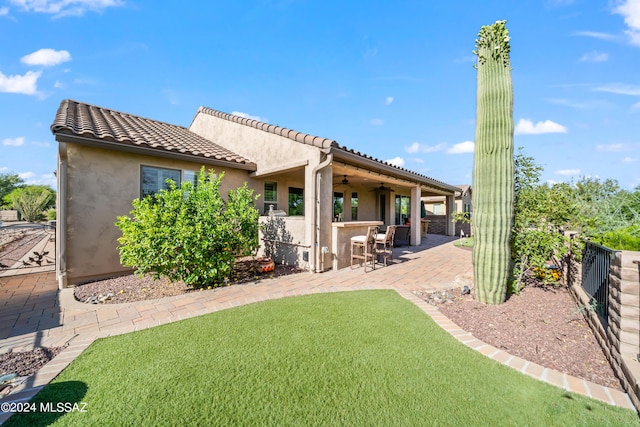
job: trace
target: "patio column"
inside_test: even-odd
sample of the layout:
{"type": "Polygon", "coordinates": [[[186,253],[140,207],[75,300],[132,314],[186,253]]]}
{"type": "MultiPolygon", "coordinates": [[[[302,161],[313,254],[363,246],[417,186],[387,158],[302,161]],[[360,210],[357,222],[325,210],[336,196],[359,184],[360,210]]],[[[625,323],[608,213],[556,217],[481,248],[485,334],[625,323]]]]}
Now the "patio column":
{"type": "Polygon", "coordinates": [[[446,208],[445,222],[446,226],[445,229],[446,235],[451,236],[455,236],[455,225],[452,220],[452,215],[454,211],[455,199],[454,195],[447,195],[445,204],[446,208]]]}
{"type": "Polygon", "coordinates": [[[421,188],[419,184],[411,188],[411,215],[410,242],[411,245],[420,245],[421,241],[421,208],[420,204],[421,200],[421,188]]]}

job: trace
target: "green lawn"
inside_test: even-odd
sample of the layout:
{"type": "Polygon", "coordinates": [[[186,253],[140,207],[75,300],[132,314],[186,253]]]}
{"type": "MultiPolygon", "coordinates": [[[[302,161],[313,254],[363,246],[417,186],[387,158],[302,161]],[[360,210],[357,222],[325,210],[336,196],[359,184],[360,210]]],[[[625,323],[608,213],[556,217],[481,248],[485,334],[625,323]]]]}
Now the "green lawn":
{"type": "Polygon", "coordinates": [[[539,382],[497,363],[459,343],[435,324],[425,313],[393,291],[361,291],[295,297],[249,305],[138,332],[96,341],[35,398],[35,402],[86,402],[85,413],[21,415],[12,417],[7,425],[190,425],[407,425],[608,426],[640,425],[635,412],[613,407],[539,382]]]}
{"type": "Polygon", "coordinates": [[[473,237],[466,237],[458,239],[454,242],[454,246],[463,247],[473,247],[473,237]]]}

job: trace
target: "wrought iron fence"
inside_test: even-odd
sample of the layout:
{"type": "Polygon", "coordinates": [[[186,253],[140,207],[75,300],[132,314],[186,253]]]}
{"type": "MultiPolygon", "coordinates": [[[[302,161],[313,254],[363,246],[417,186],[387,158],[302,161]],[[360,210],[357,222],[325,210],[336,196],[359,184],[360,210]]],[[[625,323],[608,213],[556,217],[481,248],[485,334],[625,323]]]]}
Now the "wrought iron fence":
{"type": "Polygon", "coordinates": [[[0,276],[53,270],[55,266],[55,222],[53,221],[45,224],[21,223],[0,226],[0,276]]]}
{"type": "Polygon", "coordinates": [[[609,292],[609,274],[611,261],[615,255],[616,251],[604,246],[591,242],[587,242],[585,246],[582,263],[582,289],[590,296],[592,303],[592,308],[596,311],[605,330],[608,326],[609,292]]]}

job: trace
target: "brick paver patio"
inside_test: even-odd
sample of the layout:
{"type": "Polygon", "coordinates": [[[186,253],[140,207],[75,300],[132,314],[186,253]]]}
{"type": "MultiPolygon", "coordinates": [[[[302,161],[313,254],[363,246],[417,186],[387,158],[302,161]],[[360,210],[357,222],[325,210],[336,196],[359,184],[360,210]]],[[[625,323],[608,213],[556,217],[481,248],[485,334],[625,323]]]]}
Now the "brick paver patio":
{"type": "MultiPolygon", "coordinates": [[[[125,333],[233,307],[266,300],[306,294],[371,289],[393,289],[423,310],[454,337],[466,345],[525,374],[571,391],[602,400],[608,403],[633,409],[631,401],[625,393],[604,387],[525,361],[479,341],[442,315],[439,310],[415,295],[414,291],[446,289],[471,284],[473,273],[470,251],[453,246],[454,238],[430,234],[422,246],[394,248],[394,263],[386,267],[381,266],[365,274],[362,268],[346,269],[319,274],[303,273],[250,283],[155,300],[123,304],[89,305],[74,300],[73,289],[58,290],[54,272],[0,278],[0,352],[29,350],[36,347],[59,346],[69,342],[68,347],[10,395],[1,401],[29,400],[97,338],[125,333]]],[[[10,415],[0,413],[0,423],[10,415]]]]}

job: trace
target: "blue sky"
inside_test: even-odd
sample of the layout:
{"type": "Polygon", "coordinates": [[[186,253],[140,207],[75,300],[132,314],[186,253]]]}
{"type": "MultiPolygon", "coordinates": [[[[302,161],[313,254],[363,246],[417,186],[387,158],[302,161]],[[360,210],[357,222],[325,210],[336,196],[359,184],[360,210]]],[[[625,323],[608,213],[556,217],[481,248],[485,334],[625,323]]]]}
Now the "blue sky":
{"type": "Polygon", "coordinates": [[[471,183],[476,100],[475,39],[480,27],[506,18],[511,37],[514,96],[515,143],[544,167],[543,180],[553,182],[577,180],[582,176],[616,179],[627,190],[640,184],[640,0],[601,1],[585,0],[456,1],[307,1],[285,0],[200,2],[115,0],[0,0],[0,173],[19,173],[28,183],[55,184],[57,145],[49,129],[60,101],[67,98],[188,127],[199,106],[251,116],[267,122],[335,140],[342,145],[453,185],[471,183]]]}

